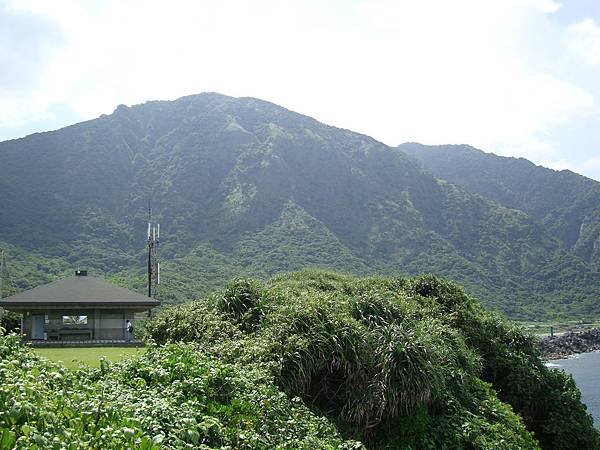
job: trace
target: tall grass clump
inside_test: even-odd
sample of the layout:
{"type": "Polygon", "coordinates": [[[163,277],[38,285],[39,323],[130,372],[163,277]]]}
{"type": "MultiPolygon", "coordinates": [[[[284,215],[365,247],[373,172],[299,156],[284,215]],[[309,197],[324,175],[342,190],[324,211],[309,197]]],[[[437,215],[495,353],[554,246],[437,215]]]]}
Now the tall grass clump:
{"type": "Polygon", "coordinates": [[[487,312],[459,286],[430,275],[414,278],[390,277],[356,278],[319,270],[307,270],[278,276],[266,283],[248,280],[235,280],[222,291],[202,301],[169,309],[147,326],[150,335],[156,342],[191,341],[205,354],[231,364],[246,366],[259,365],[288,398],[298,398],[315,414],[330,421],[345,438],[361,440],[367,447],[375,449],[545,449],[600,448],[598,432],[580,400],[580,394],[570,377],[561,372],[546,368],[535,349],[532,338],[500,317],[487,312]],[[180,327],[193,327],[196,322],[198,328],[185,333],[180,327]],[[179,317],[184,325],[172,322],[179,317]]]}
{"type": "Polygon", "coordinates": [[[419,320],[419,311],[400,293],[395,293],[393,301],[384,300],[376,290],[355,296],[326,293],[316,298],[312,295],[284,308],[285,314],[279,318],[279,331],[284,343],[281,355],[282,364],[279,379],[285,390],[301,396],[327,414],[340,421],[355,425],[366,435],[383,422],[407,413],[421,406],[432,405],[453,380],[452,375],[476,368],[475,355],[471,354],[455,332],[436,319],[419,320]],[[455,346],[450,351],[449,342],[454,342],[455,346]]]}
{"type": "MultiPolygon", "coordinates": [[[[308,270],[277,276],[265,284],[246,280],[236,280],[220,292],[200,302],[222,328],[223,321],[236,328],[218,341],[208,341],[208,333],[198,333],[191,339],[204,353],[233,364],[258,364],[269,373],[280,390],[290,398],[298,398],[314,413],[329,420],[347,439],[359,439],[372,449],[395,448],[471,448],[475,449],[598,448],[598,434],[565,375],[545,368],[527,336],[519,329],[486,312],[460,287],[432,276],[413,278],[387,277],[355,278],[325,271],[308,270]],[[556,422],[554,413],[565,401],[580,424],[556,422]],[[555,391],[550,393],[534,388],[535,381],[555,391]],[[523,400],[531,397],[532,410],[523,400]],[[551,419],[554,427],[540,425],[551,419]],[[525,387],[534,392],[527,398],[525,387]],[[557,380],[567,381],[559,389],[557,380]],[[531,374],[538,381],[525,380],[531,374]],[[258,317],[249,322],[244,317],[258,317]]],[[[150,334],[157,342],[175,340],[167,331],[172,318],[198,306],[184,305],[166,311],[149,326],[150,334]]]]}
{"type": "Polygon", "coordinates": [[[551,449],[600,448],[600,435],[594,427],[592,418],[581,401],[581,395],[571,376],[561,371],[546,367],[535,346],[534,338],[496,314],[487,312],[459,286],[432,276],[423,276],[413,280],[409,286],[411,291],[440,305],[444,312],[442,319],[461,333],[469,347],[483,358],[480,378],[492,386],[500,400],[510,405],[523,419],[528,429],[533,432],[544,448],[551,449]]]}
{"type": "Polygon", "coordinates": [[[257,325],[261,318],[262,314],[260,306],[261,299],[266,295],[266,293],[261,283],[255,280],[247,279],[238,279],[229,283],[222,294],[218,295],[216,301],[216,307],[218,311],[225,314],[239,324],[244,331],[252,331],[257,325]]]}

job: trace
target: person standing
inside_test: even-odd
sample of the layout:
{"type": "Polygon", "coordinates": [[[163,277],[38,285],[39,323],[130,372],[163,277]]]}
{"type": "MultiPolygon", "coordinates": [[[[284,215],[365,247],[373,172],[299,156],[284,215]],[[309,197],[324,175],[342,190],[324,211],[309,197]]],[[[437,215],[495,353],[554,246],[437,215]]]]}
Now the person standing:
{"type": "Polygon", "coordinates": [[[128,318],[126,321],[125,328],[126,338],[127,342],[131,342],[133,330],[133,326],[130,320],[128,318]]]}

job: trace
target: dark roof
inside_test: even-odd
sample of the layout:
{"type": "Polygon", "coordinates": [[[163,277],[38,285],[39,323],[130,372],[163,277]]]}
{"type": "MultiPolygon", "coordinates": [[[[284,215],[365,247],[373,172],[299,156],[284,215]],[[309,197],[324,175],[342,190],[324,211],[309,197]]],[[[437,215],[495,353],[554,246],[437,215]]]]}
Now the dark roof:
{"type": "Polygon", "coordinates": [[[112,284],[102,279],[88,276],[71,276],[20,293],[0,300],[0,306],[7,308],[16,307],[50,305],[71,305],[90,306],[94,305],[103,306],[144,306],[151,307],[158,306],[160,302],[151,298],[112,284]]]}

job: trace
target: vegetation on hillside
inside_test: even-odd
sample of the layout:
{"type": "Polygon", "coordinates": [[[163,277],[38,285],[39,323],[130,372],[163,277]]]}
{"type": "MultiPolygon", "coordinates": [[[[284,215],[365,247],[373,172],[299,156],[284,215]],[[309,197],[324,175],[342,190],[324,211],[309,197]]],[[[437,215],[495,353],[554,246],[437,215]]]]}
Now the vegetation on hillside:
{"type": "MultiPolygon", "coordinates": [[[[164,240],[161,244],[164,303],[175,303],[210,292],[237,274],[265,280],[279,272],[312,267],[324,267],[358,275],[434,273],[460,282],[480,297],[487,307],[504,312],[514,318],[541,319],[600,317],[598,278],[587,258],[575,248],[567,248],[556,235],[525,212],[506,207],[427,174],[405,154],[363,135],[329,126],[261,100],[204,94],[167,102],[153,102],[129,108],[121,105],[113,114],[59,130],[0,143],[0,245],[8,247],[11,289],[24,289],[82,267],[131,288],[143,290],[145,224],[149,199],[152,203],[155,219],[161,222],[164,240]]],[[[593,242],[593,217],[588,217],[587,235],[593,242]]]]}
{"type": "Polygon", "coordinates": [[[149,336],[156,342],[194,342],[202,354],[242,366],[256,364],[268,369],[278,387],[290,397],[300,397],[316,414],[326,416],[346,438],[361,440],[370,448],[480,448],[517,449],[542,447],[547,449],[600,448],[599,435],[580,400],[579,392],[570,376],[545,367],[533,345],[533,340],[516,327],[485,311],[458,286],[431,276],[415,278],[354,278],[321,271],[305,271],[276,277],[266,283],[242,279],[232,283],[223,291],[204,300],[168,309],[146,326],[149,336]]]}
{"type": "Polygon", "coordinates": [[[590,264],[597,272],[600,268],[600,183],[567,170],[557,171],[538,166],[522,158],[503,157],[483,152],[472,147],[464,145],[459,146],[453,145],[428,146],[413,143],[399,145],[399,149],[417,159],[426,169],[436,176],[458,184],[469,190],[508,207],[524,211],[540,222],[549,233],[562,241],[564,245],[590,264]]]}

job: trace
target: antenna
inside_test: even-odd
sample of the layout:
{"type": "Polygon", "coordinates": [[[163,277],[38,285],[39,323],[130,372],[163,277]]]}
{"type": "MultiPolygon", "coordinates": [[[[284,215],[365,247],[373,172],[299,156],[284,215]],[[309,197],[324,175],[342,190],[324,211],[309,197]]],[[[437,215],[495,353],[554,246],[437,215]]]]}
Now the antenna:
{"type": "Polygon", "coordinates": [[[150,240],[151,226],[152,214],[152,210],[150,204],[150,202],[148,202],[148,222],[147,235],[147,239],[150,240]]]}
{"type": "Polygon", "coordinates": [[[160,228],[160,224],[153,224],[152,219],[152,210],[149,202],[148,209],[148,223],[147,234],[148,256],[148,297],[154,298],[157,293],[157,288],[160,283],[160,266],[158,260],[158,252],[160,228]]]}

